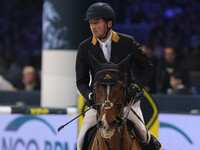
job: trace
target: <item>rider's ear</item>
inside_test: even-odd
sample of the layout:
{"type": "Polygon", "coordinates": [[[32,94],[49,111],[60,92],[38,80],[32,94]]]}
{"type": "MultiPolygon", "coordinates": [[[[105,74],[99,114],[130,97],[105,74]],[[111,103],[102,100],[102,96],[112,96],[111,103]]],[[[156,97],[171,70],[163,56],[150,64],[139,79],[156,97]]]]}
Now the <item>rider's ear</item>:
{"type": "Polygon", "coordinates": [[[108,28],[111,28],[113,23],[112,24],[112,20],[109,20],[107,24],[108,24],[108,28]]]}

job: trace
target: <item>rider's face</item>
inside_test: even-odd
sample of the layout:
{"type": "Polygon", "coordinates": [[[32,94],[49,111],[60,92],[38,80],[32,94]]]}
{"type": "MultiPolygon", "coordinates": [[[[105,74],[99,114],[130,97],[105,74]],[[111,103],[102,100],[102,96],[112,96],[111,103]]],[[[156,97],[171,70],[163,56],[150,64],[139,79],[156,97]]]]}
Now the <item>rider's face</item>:
{"type": "Polygon", "coordinates": [[[95,37],[100,39],[106,35],[107,27],[105,20],[101,18],[97,18],[99,19],[95,19],[89,20],[90,28],[93,35],[95,37]]]}

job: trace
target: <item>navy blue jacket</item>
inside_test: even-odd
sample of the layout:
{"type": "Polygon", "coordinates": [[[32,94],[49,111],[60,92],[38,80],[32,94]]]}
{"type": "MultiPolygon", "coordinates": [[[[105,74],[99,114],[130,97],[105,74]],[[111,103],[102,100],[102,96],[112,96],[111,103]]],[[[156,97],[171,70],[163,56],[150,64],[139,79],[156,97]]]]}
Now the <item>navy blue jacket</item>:
{"type": "MultiPolygon", "coordinates": [[[[134,38],[128,35],[123,34],[112,31],[111,55],[110,61],[116,64],[123,60],[124,59],[131,53],[132,53],[132,57],[130,67],[128,70],[128,75],[127,79],[128,84],[133,83],[137,84],[140,88],[143,88],[151,77],[154,71],[154,69],[153,65],[151,61],[147,56],[141,49],[140,45],[134,40],[134,38]]],[[[93,86],[89,85],[90,81],[90,74],[91,72],[92,81],[95,74],[95,70],[92,67],[91,60],[90,62],[89,56],[89,52],[91,52],[96,59],[100,62],[102,63],[106,63],[107,62],[105,58],[102,50],[98,41],[95,37],[91,37],[79,44],[79,47],[76,60],[76,82],[78,89],[80,92],[84,97],[84,98],[88,99],[88,94],[92,91],[92,87],[93,86]]]]}

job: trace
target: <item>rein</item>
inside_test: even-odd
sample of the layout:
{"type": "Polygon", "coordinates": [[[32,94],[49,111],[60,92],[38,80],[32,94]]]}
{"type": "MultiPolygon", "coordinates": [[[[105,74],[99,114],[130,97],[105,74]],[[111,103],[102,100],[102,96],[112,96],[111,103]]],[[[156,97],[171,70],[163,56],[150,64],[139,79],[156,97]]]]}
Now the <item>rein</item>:
{"type": "MultiPolygon", "coordinates": [[[[121,130],[122,128],[123,119],[121,118],[120,118],[122,111],[124,107],[123,107],[125,103],[126,99],[125,96],[126,98],[126,91],[125,89],[126,87],[123,88],[124,92],[123,97],[121,102],[116,103],[112,103],[112,101],[111,103],[115,105],[121,105],[121,107],[119,113],[116,118],[116,119],[109,123],[108,125],[111,127],[115,127],[118,126],[121,130]]],[[[105,102],[99,103],[96,102],[96,98],[94,98],[95,105],[98,106],[102,105],[105,110],[106,103],[108,101],[109,101],[110,104],[110,101],[108,100],[105,101],[105,102]]],[[[102,121],[98,119],[97,122],[97,128],[102,128],[104,127],[102,121]]],[[[97,110],[97,116],[101,115],[100,114],[100,112],[98,108],[96,106],[97,110]]],[[[92,89],[94,89],[93,91],[95,94],[95,88],[92,89]]]]}

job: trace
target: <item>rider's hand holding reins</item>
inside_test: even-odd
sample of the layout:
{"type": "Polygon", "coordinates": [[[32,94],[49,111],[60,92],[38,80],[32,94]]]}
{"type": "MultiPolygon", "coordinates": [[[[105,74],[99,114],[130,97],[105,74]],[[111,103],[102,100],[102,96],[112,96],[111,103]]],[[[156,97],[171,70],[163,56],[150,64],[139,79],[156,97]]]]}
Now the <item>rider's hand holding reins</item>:
{"type": "Polygon", "coordinates": [[[90,105],[93,105],[94,103],[94,96],[93,92],[90,92],[88,95],[88,97],[90,105]]]}
{"type": "Polygon", "coordinates": [[[141,91],[141,90],[137,84],[131,83],[127,88],[127,101],[129,102],[133,96],[133,99],[135,97],[137,92],[141,91]]]}

